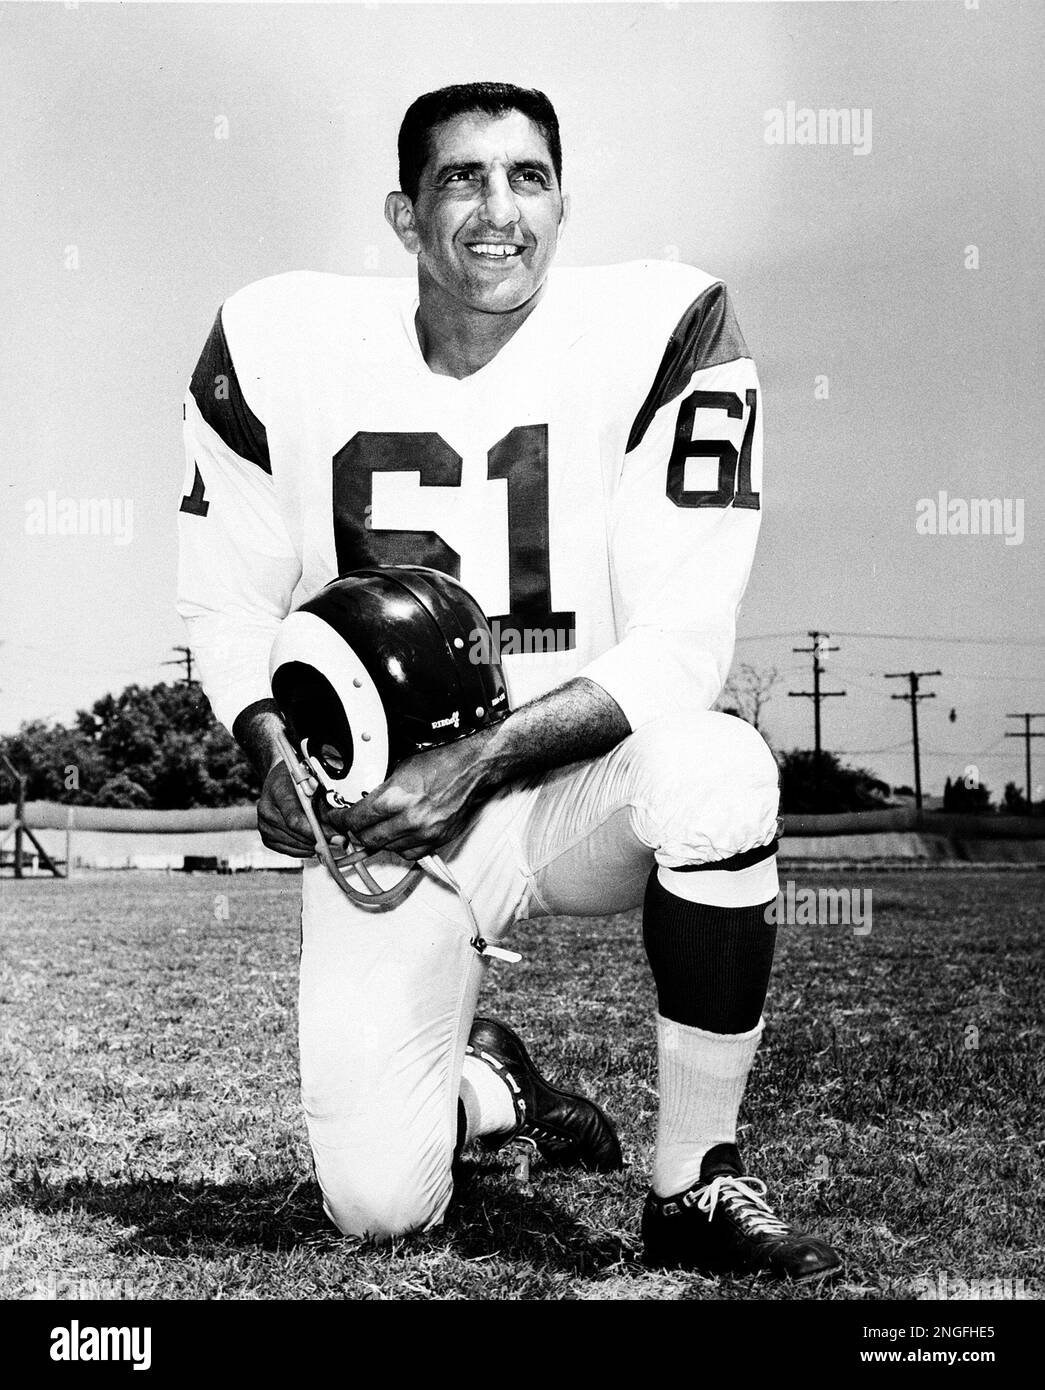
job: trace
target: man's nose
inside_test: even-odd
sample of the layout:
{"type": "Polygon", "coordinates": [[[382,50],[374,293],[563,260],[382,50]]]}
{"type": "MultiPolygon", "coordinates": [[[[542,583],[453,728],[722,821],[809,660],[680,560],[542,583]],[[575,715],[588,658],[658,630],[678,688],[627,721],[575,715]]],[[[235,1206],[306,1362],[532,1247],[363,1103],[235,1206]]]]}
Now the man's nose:
{"type": "Polygon", "coordinates": [[[520,216],[509,179],[503,173],[494,173],[488,178],[481,212],[485,221],[493,228],[502,229],[516,222],[520,216]]]}

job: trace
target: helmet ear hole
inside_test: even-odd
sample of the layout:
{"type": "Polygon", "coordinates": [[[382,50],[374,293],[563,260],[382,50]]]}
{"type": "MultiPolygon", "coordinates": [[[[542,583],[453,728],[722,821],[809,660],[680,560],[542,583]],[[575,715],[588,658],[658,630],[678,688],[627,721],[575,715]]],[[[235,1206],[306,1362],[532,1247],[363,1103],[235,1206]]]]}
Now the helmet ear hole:
{"type": "Polygon", "coordinates": [[[295,742],[318,762],[333,781],[340,781],[349,773],[354,757],[353,738],[342,702],[329,680],[316,668],[304,662],[288,662],[278,668],[272,681],[275,697],[282,710],[295,742]]]}

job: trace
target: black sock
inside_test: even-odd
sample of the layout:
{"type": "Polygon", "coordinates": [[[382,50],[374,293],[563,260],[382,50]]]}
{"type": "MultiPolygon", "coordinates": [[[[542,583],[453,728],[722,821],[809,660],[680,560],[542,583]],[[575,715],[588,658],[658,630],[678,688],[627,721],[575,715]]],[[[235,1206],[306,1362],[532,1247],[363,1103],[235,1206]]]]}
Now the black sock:
{"type": "Polygon", "coordinates": [[[643,940],[657,989],[659,1013],[666,1018],[713,1033],[732,1034],[748,1032],[757,1026],[766,997],[775,948],[776,926],[766,921],[766,904],[744,908],[712,907],[679,898],[662,887],[655,867],[648,882],[643,911],[643,940]]]}

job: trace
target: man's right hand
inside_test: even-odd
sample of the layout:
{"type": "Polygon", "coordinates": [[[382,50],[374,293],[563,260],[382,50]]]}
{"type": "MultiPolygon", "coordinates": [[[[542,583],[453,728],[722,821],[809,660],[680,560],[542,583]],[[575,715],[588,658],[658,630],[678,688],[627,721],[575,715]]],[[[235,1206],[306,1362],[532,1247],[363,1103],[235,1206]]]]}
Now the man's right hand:
{"type": "Polygon", "coordinates": [[[258,806],[258,827],[263,843],[275,852],[299,859],[312,858],[316,852],[314,838],[298,798],[291,775],[279,752],[279,740],[285,729],[278,707],[272,699],[264,699],[244,709],[233,724],[232,735],[247,754],[264,783],[258,806]]]}
{"type": "Polygon", "coordinates": [[[270,849],[281,854],[300,859],[313,858],[316,853],[315,840],[298,798],[291,775],[285,763],[281,759],[273,765],[266,777],[258,807],[258,826],[263,843],[270,849]]]}

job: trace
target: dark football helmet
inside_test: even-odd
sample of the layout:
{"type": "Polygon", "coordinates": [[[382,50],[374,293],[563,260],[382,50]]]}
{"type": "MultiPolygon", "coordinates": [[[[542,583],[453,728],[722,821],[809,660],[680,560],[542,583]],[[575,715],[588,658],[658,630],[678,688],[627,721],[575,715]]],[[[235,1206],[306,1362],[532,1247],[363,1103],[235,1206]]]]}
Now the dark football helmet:
{"type": "MultiPolygon", "coordinates": [[[[413,869],[390,889],[382,889],[367,866],[367,852],[352,843],[339,855],[321,829],[313,800],[320,791],[332,808],[351,805],[376,788],[402,760],[427,749],[442,746],[499,723],[510,713],[506,685],[487,620],[478,604],[457,581],[436,570],[412,565],[360,569],[334,580],[284,619],[269,657],[271,686],[288,732],[283,751],[316,840],[318,854],[345,893],[368,906],[387,906],[401,900],[416,882],[418,870],[413,869]],[[354,887],[346,875],[354,874],[364,886],[354,887]]],[[[444,881],[450,881],[445,865],[436,860],[430,867],[444,881]]]]}

